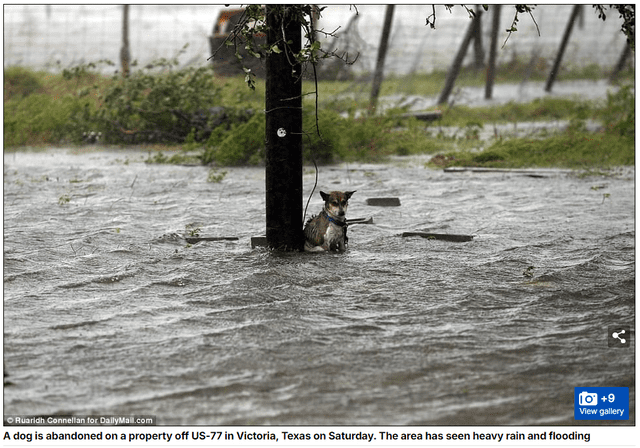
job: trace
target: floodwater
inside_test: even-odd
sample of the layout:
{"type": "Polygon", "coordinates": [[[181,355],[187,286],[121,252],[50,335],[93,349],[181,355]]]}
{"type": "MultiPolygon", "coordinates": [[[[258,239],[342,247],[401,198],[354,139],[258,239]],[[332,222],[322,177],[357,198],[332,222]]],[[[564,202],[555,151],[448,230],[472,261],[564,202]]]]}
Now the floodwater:
{"type": "MultiPolygon", "coordinates": [[[[4,153],[4,314],[5,414],[155,415],[159,424],[256,425],[583,424],[573,419],[574,386],[629,386],[631,418],[618,424],[635,424],[635,276],[634,167],[627,167],[606,178],[545,171],[541,178],[519,173],[451,173],[425,168],[420,158],[398,158],[381,165],[353,164],[320,168],[320,190],[353,189],[349,218],[373,217],[374,224],[350,226],[350,247],[345,254],[271,253],[263,248],[251,249],[250,237],[264,233],[264,169],[230,167],[221,183],[207,183],[208,168],[145,164],[146,154],[137,150],[83,149],[4,153]],[[608,348],[606,331],[609,325],[632,325],[631,348],[608,348]],[[472,242],[459,243],[401,236],[405,230],[474,235],[472,242]],[[183,237],[199,227],[200,236],[237,236],[240,240],[187,244],[183,237]],[[369,207],[365,198],[400,197],[401,207],[369,207]]],[[[316,189],[307,214],[319,212],[322,203],[316,189]]],[[[311,192],[315,173],[305,169],[305,196],[311,192]]]]}

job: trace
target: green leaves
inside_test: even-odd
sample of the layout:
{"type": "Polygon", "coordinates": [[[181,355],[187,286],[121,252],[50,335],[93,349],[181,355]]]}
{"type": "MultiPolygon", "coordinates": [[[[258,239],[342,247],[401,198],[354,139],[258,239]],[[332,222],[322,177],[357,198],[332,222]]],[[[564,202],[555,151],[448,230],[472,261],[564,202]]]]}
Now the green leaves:
{"type": "Polygon", "coordinates": [[[172,59],[160,59],[133,73],[124,80],[115,75],[111,84],[103,93],[100,106],[97,110],[72,117],[72,122],[77,122],[78,126],[102,132],[107,143],[183,143],[193,127],[194,120],[203,122],[198,126],[195,139],[199,140],[203,138],[202,133],[206,125],[207,116],[199,117],[199,111],[207,110],[217,103],[220,89],[216,84],[211,66],[176,70],[179,63],[177,57],[172,59]]]}
{"type": "MultiPolygon", "coordinates": [[[[301,50],[295,52],[291,50],[292,41],[281,38],[268,44],[264,43],[264,35],[269,33],[269,28],[266,23],[266,9],[259,5],[247,5],[238,23],[231,32],[226,40],[225,45],[243,49],[247,54],[256,58],[267,57],[272,54],[285,54],[292,65],[296,63],[305,64],[315,64],[321,59],[337,56],[335,53],[323,51],[321,42],[316,39],[316,32],[313,27],[312,15],[318,16],[326,8],[313,5],[285,5],[273,6],[277,14],[282,15],[284,20],[293,21],[299,23],[306,40],[301,50]]],[[[240,52],[236,51],[235,56],[242,65],[245,73],[245,81],[250,89],[255,89],[254,74],[248,71],[240,52]]],[[[331,33],[327,33],[323,31],[317,31],[328,37],[336,37],[331,33]]],[[[298,72],[294,72],[294,76],[299,76],[298,72]]],[[[278,29],[276,35],[281,35],[278,29]]]]}
{"type": "Polygon", "coordinates": [[[508,34],[504,42],[502,47],[505,46],[511,34],[512,33],[517,31],[516,25],[519,21],[518,14],[528,13],[536,26],[539,36],[540,34],[540,30],[532,12],[535,6],[522,5],[515,5],[516,12],[510,28],[506,30],[508,34]]]}

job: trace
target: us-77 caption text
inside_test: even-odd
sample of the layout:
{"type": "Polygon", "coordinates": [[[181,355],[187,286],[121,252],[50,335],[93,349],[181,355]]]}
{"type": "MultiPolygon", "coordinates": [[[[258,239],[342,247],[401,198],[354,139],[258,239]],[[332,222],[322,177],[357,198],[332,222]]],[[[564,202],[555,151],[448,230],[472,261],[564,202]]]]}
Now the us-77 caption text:
{"type": "Polygon", "coordinates": [[[137,431],[129,432],[80,430],[70,431],[61,429],[44,432],[34,431],[5,431],[3,441],[62,441],[83,442],[92,441],[145,442],[160,441],[171,442],[191,440],[196,441],[258,442],[263,441],[276,442],[299,441],[319,441],[323,440],[334,441],[372,442],[383,441],[488,441],[495,442],[518,441],[576,441],[589,442],[591,438],[588,432],[571,431],[517,432],[482,432],[476,431],[451,433],[427,432],[392,432],[388,431],[366,432],[331,431],[323,432],[264,431],[202,431],[184,430],[179,432],[159,431],[137,431]]]}

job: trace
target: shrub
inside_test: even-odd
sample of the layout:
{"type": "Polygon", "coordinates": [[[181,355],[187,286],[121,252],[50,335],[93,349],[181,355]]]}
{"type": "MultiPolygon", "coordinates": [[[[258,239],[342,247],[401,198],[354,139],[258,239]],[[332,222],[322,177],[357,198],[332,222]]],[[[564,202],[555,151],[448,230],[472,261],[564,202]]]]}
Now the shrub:
{"type": "Polygon", "coordinates": [[[206,144],[202,159],[203,163],[207,164],[213,162],[224,165],[258,164],[265,158],[263,157],[265,144],[264,140],[265,132],[265,117],[261,114],[256,114],[245,123],[236,124],[232,124],[230,129],[226,132],[223,126],[217,127],[211,134],[206,144]]]}
{"type": "MultiPolygon", "coordinates": [[[[303,115],[303,156],[306,162],[314,161],[319,164],[330,163],[340,160],[378,160],[386,155],[417,152],[409,148],[415,146],[424,151],[425,145],[414,143],[415,133],[397,133],[393,130],[397,123],[394,115],[357,118],[344,118],[331,110],[318,110],[317,125],[315,114],[312,110],[304,110],[303,115]]],[[[215,129],[208,141],[202,159],[204,164],[214,162],[223,165],[258,164],[264,161],[265,147],[264,135],[265,131],[265,116],[257,113],[246,123],[234,125],[230,130],[215,129]]],[[[424,132],[421,132],[420,142],[425,142],[424,132]]]]}
{"type": "Polygon", "coordinates": [[[606,106],[603,111],[603,120],[608,132],[612,132],[631,139],[635,138],[635,97],[632,86],[628,85],[621,88],[617,93],[613,94],[608,93],[606,106]]]}
{"type": "Polygon", "coordinates": [[[305,108],[303,112],[303,134],[302,143],[304,160],[308,162],[314,161],[319,164],[327,164],[335,162],[338,152],[338,148],[340,144],[340,137],[344,130],[344,119],[335,112],[322,109],[318,110],[317,125],[315,112],[305,108]]]}
{"type": "Polygon", "coordinates": [[[11,146],[39,145],[65,141],[71,126],[70,117],[79,113],[83,106],[75,99],[68,95],[56,98],[46,94],[32,94],[18,101],[12,100],[4,104],[4,146],[11,146]]]}
{"type": "Polygon", "coordinates": [[[219,96],[220,87],[216,85],[211,67],[192,68],[173,70],[174,63],[170,61],[159,65],[165,69],[161,76],[153,72],[156,66],[146,68],[131,74],[128,78],[121,80],[116,79],[101,96],[102,103],[94,113],[86,109],[77,119],[85,127],[89,126],[103,133],[106,142],[115,143],[183,143],[193,128],[196,129],[195,139],[200,142],[207,139],[211,131],[211,124],[216,118],[216,112],[211,110],[219,96]]]}
{"type": "Polygon", "coordinates": [[[30,71],[21,67],[10,67],[4,70],[4,100],[6,101],[14,97],[26,97],[34,93],[41,91],[42,85],[36,76],[30,71]]]}
{"type": "Polygon", "coordinates": [[[318,122],[321,138],[317,134],[315,119],[315,114],[309,112],[304,115],[303,126],[306,135],[303,139],[304,156],[307,160],[311,160],[312,154],[317,162],[324,163],[334,162],[338,159],[347,161],[356,160],[372,161],[378,160],[387,155],[407,152],[407,137],[411,132],[398,133],[393,131],[399,124],[394,112],[379,116],[364,116],[357,118],[344,118],[330,110],[318,110],[318,122]]]}
{"type": "MultiPolygon", "coordinates": [[[[258,164],[264,162],[265,152],[265,115],[256,113],[247,123],[231,125],[231,129],[218,128],[211,134],[201,160],[206,164],[213,162],[223,165],[258,164]]],[[[315,160],[318,164],[334,162],[338,137],[342,131],[341,117],[330,111],[319,111],[318,119],[321,137],[317,135],[315,115],[305,109],[303,116],[303,133],[302,142],[304,159],[308,161],[315,160]]]]}

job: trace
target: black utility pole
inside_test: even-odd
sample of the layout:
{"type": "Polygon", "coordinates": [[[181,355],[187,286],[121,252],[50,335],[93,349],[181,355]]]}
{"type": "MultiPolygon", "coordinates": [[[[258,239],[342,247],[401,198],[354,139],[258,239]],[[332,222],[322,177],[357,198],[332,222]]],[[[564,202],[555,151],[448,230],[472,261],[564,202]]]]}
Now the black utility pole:
{"type": "Polygon", "coordinates": [[[285,251],[303,250],[304,238],[302,230],[303,210],[302,187],[302,86],[301,67],[293,55],[301,50],[301,24],[294,13],[295,5],[266,5],[267,35],[267,43],[270,48],[275,44],[281,52],[270,52],[266,58],[266,97],[265,102],[266,120],[266,230],[268,248],[285,251]]]}

